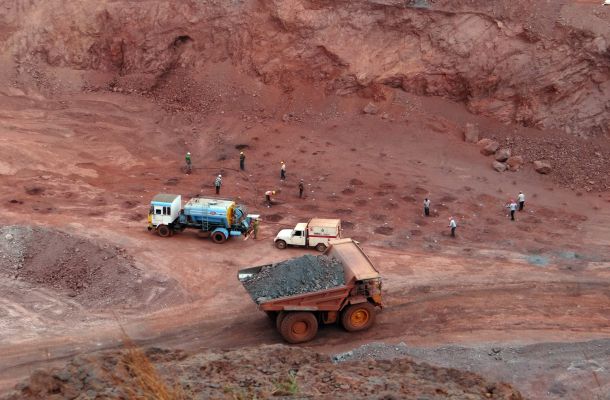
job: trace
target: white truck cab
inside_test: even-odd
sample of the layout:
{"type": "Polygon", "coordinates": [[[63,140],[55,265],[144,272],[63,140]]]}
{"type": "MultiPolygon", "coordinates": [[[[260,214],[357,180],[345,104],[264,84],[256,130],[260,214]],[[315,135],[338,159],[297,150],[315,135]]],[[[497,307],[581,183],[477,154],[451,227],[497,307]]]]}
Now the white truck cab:
{"type": "Polygon", "coordinates": [[[169,194],[161,193],[163,194],[158,194],[152,199],[148,217],[149,229],[161,229],[160,233],[163,233],[163,236],[169,236],[171,229],[169,229],[174,221],[178,218],[182,206],[181,195],[169,194]]]}
{"type": "Polygon", "coordinates": [[[278,249],[284,249],[288,246],[313,247],[322,253],[328,245],[329,240],[341,238],[341,223],[340,219],[329,219],[313,218],[307,223],[297,223],[294,229],[284,229],[279,232],[274,239],[275,245],[278,249]]]}

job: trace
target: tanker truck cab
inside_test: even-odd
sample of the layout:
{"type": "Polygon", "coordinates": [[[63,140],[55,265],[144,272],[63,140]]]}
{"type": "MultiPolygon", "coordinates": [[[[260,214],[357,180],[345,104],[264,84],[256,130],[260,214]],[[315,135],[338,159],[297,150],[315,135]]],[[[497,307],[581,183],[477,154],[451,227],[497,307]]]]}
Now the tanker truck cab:
{"type": "Polygon", "coordinates": [[[148,218],[148,230],[156,230],[160,236],[169,236],[173,230],[172,226],[179,216],[181,211],[181,196],[174,194],[157,194],[151,201],[148,218]]]}
{"type": "Polygon", "coordinates": [[[341,239],[341,221],[338,219],[327,219],[315,218],[306,223],[298,223],[294,229],[282,229],[276,236],[275,241],[275,246],[279,249],[284,249],[289,246],[312,247],[321,252],[327,248],[329,240],[337,239],[341,239]]]}

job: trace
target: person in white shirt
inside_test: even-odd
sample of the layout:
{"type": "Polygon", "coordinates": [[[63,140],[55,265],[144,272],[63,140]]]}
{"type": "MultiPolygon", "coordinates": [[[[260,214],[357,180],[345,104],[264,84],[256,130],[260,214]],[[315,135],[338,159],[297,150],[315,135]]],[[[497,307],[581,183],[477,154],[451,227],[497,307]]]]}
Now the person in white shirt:
{"type": "Polygon", "coordinates": [[[424,212],[425,216],[429,216],[430,214],[430,200],[427,198],[426,197],[423,203],[424,205],[424,212]]]}
{"type": "Polygon", "coordinates": [[[509,204],[505,207],[508,208],[509,208],[510,212],[511,220],[513,221],[515,220],[514,216],[518,206],[517,205],[514,200],[510,200],[509,204]]]}
{"type": "Polygon", "coordinates": [[[451,237],[455,237],[455,231],[457,227],[456,221],[452,218],[454,217],[450,217],[449,220],[449,226],[451,229],[451,237]]]}
{"type": "Polygon", "coordinates": [[[523,192],[519,192],[518,198],[519,206],[518,210],[521,211],[524,209],[525,199],[525,194],[524,196],[523,192]]]}
{"type": "Polygon", "coordinates": [[[217,196],[220,192],[220,188],[222,183],[222,175],[219,174],[216,178],[214,183],[217,196]]]}
{"type": "Polygon", "coordinates": [[[276,192],[271,190],[265,192],[265,201],[267,205],[268,208],[270,208],[272,204],[271,196],[276,194],[276,192]]]}

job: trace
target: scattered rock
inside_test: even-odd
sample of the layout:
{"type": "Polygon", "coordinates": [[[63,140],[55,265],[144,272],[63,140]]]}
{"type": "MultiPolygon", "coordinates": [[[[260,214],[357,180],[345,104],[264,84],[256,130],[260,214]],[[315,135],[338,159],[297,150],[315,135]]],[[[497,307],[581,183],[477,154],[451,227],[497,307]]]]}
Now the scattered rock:
{"type": "Polygon", "coordinates": [[[504,162],[508,160],[508,159],[511,155],[511,150],[508,148],[502,148],[495,153],[495,160],[500,162],[504,162]]]}
{"type": "Polygon", "coordinates": [[[14,237],[13,236],[11,233],[8,233],[5,235],[5,239],[8,241],[12,241],[14,237]]]}
{"type": "Polygon", "coordinates": [[[534,167],[536,171],[537,172],[541,174],[548,174],[551,172],[552,168],[550,162],[543,160],[537,160],[535,161],[534,162],[534,167]]]}
{"type": "Polygon", "coordinates": [[[374,104],[372,103],[368,103],[363,109],[363,113],[373,115],[377,114],[379,112],[379,108],[374,104]]]}
{"type": "Polygon", "coordinates": [[[479,130],[477,126],[475,124],[471,123],[467,123],[465,127],[464,134],[464,141],[468,143],[477,143],[479,140],[479,130]]]}
{"type": "Polygon", "coordinates": [[[481,154],[488,156],[493,155],[499,148],[499,143],[496,141],[490,141],[486,146],[481,149],[481,154]]]}
{"type": "Polygon", "coordinates": [[[45,190],[45,188],[41,186],[37,185],[29,185],[24,187],[25,192],[30,195],[37,195],[42,194],[45,190]]]}
{"type": "Polygon", "coordinates": [[[497,161],[493,161],[492,165],[493,169],[497,171],[498,172],[502,172],[506,171],[507,167],[506,163],[501,162],[497,161]]]}
{"type": "Polygon", "coordinates": [[[511,156],[506,160],[506,164],[507,164],[509,170],[514,172],[519,170],[524,163],[523,157],[521,156],[511,156]]]}
{"type": "Polygon", "coordinates": [[[481,148],[483,148],[487,146],[488,145],[493,142],[493,140],[488,138],[483,138],[477,142],[477,146],[478,146],[481,148]]]}

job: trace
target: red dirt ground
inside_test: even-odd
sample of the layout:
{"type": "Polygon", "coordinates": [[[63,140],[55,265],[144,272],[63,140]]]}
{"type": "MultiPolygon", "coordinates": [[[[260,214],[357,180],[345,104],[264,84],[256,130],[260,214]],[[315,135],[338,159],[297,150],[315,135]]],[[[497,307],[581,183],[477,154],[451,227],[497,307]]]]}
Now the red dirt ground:
{"type": "MultiPolygon", "coordinates": [[[[58,363],[73,355],[121,346],[122,329],[140,344],[180,348],[195,352],[203,348],[235,348],[282,342],[235,278],[237,269],[304,254],[300,249],[276,250],[271,239],[279,229],[313,217],[341,217],[347,235],[359,240],[384,277],[386,306],[373,329],[356,335],[328,326],[308,346],[330,355],[373,341],[400,343],[433,350],[450,345],[485,346],[498,343],[518,347],[555,342],[575,343],[610,337],[610,195],[606,187],[610,146],[607,137],[578,138],[562,130],[539,131],[471,114],[465,105],[441,98],[419,96],[388,87],[380,88],[379,113],[371,116],[361,112],[372,96],[371,92],[342,96],[294,81],[289,94],[282,85],[265,85],[225,59],[194,69],[173,70],[154,91],[141,94],[95,88],[91,91],[71,90],[83,83],[60,67],[45,71],[65,80],[58,90],[47,91],[31,83],[0,87],[0,214],[4,225],[38,225],[61,230],[124,248],[143,272],[177,281],[185,300],[147,307],[145,299],[134,308],[91,310],[63,293],[32,286],[16,279],[1,278],[0,387],[6,389],[37,367],[58,363]],[[232,240],[220,246],[187,232],[165,240],[145,230],[149,199],[158,192],[178,193],[186,197],[213,194],[213,177],[223,174],[222,196],[235,198],[263,216],[259,240],[232,240]],[[476,145],[464,143],[461,135],[467,122],[479,124],[485,137],[511,138],[523,148],[559,157],[550,176],[536,173],[529,162],[518,172],[496,173],[476,145]],[[526,209],[511,223],[504,205],[522,190],[527,196],[526,209]],[[182,106],[175,93],[185,93],[183,82],[197,81],[186,99],[197,98],[197,110],[182,106]],[[194,173],[185,176],[180,168],[185,151],[193,153],[194,173]],[[281,188],[273,208],[264,207],[264,191],[281,188]],[[572,157],[580,150],[606,160],[604,164],[572,157]],[[457,239],[449,238],[447,224],[450,215],[458,221],[457,239]],[[423,217],[421,203],[426,196],[432,200],[432,217],[423,217]],[[238,171],[238,147],[246,152],[246,172],[238,171]],[[279,181],[279,161],[287,162],[287,181],[279,181]],[[298,200],[297,182],[306,181],[306,197],[298,200]]],[[[515,380],[514,370],[486,365],[488,373],[510,383],[530,398],[594,398],[610,391],[609,370],[560,375],[565,394],[549,391],[559,375],[550,368],[533,377],[515,380]]],[[[561,362],[585,361],[594,356],[569,353],[561,362]]],[[[0,75],[13,77],[9,68],[0,75]]]]}

